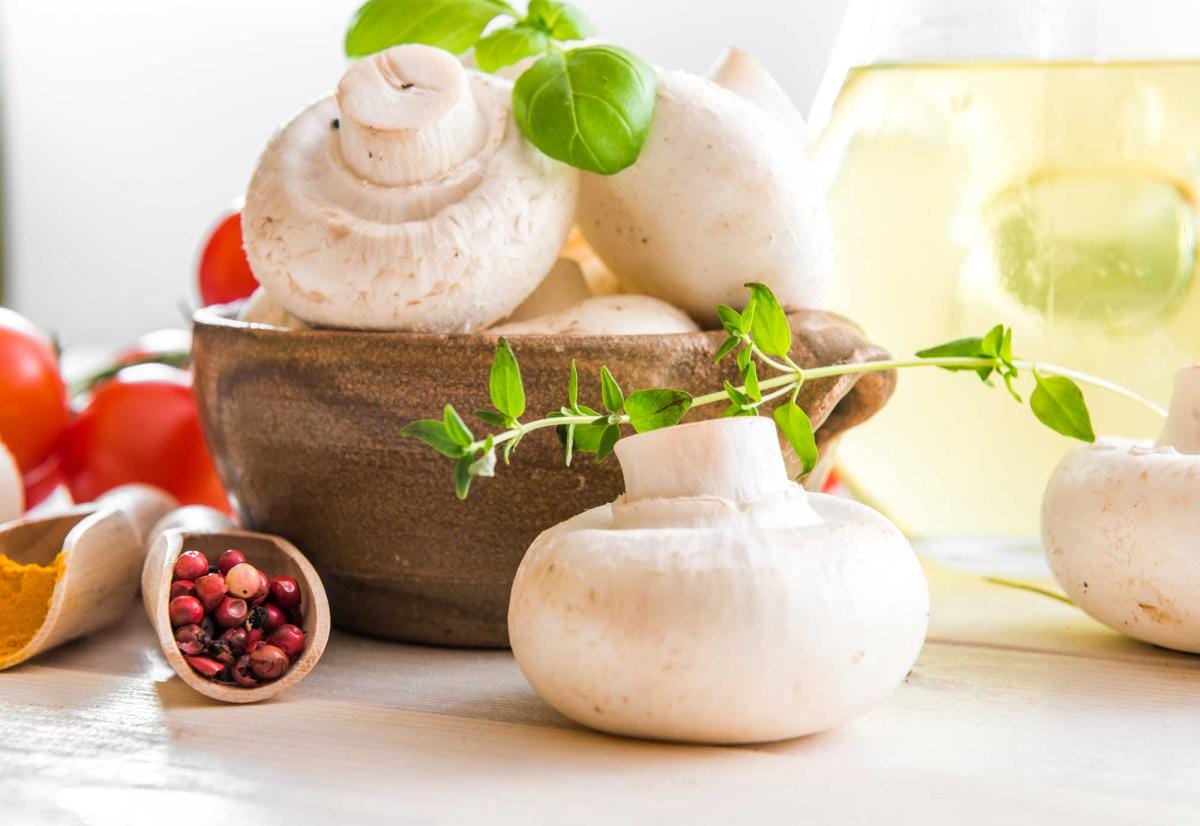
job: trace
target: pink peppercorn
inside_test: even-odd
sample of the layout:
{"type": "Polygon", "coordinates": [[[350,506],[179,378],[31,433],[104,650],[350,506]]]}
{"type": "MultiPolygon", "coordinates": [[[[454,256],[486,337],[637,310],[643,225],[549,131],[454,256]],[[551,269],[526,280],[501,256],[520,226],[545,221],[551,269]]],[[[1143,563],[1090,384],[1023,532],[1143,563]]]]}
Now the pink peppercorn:
{"type": "Polygon", "coordinates": [[[178,628],[175,633],[175,639],[180,650],[185,655],[194,656],[202,653],[206,646],[208,638],[199,624],[190,624],[178,628]]]}
{"type": "Polygon", "coordinates": [[[302,629],[293,624],[285,624],[275,629],[268,638],[269,643],[282,649],[290,659],[294,659],[303,651],[305,642],[305,635],[302,629]]]}
{"type": "Polygon", "coordinates": [[[192,550],[181,553],[174,564],[173,571],[174,578],[180,580],[195,580],[208,573],[209,565],[207,559],[202,553],[192,550]]]}
{"type": "Polygon", "coordinates": [[[194,582],[190,580],[176,580],[171,583],[168,600],[180,596],[196,596],[196,587],[194,582]]]}
{"type": "Polygon", "coordinates": [[[257,687],[259,683],[252,672],[251,661],[251,657],[248,653],[239,658],[231,670],[234,681],[237,685],[244,687],[257,687]]]}
{"type": "Polygon", "coordinates": [[[263,680],[273,680],[283,675],[289,666],[289,659],[286,653],[277,646],[268,644],[259,648],[250,655],[250,665],[254,675],[263,680]]]}
{"type": "Polygon", "coordinates": [[[190,596],[180,596],[171,600],[168,607],[169,616],[173,627],[178,627],[200,623],[204,617],[204,611],[203,606],[197,598],[190,596]]]}
{"type": "Polygon", "coordinates": [[[217,564],[220,573],[223,575],[227,574],[234,567],[247,561],[245,556],[240,550],[232,549],[228,549],[219,556],[217,564]]]}
{"type": "Polygon", "coordinates": [[[244,600],[226,596],[213,614],[216,623],[222,627],[227,628],[240,625],[245,622],[249,609],[244,600]]]}
{"type": "Polygon", "coordinates": [[[225,666],[219,662],[210,658],[195,656],[189,656],[184,658],[195,671],[212,680],[224,670],[225,666]]]}
{"type": "Polygon", "coordinates": [[[244,654],[249,633],[244,627],[230,627],[222,633],[220,639],[229,645],[230,650],[234,655],[239,657],[244,654]]]}
{"type": "Polygon", "coordinates": [[[227,593],[225,577],[217,572],[216,574],[207,574],[195,581],[195,587],[196,595],[203,605],[206,611],[213,611],[221,604],[227,593]]]}
{"type": "Polygon", "coordinates": [[[240,563],[232,568],[225,576],[228,593],[233,596],[242,599],[252,599],[260,595],[265,589],[265,579],[257,569],[248,563],[240,563]]]}
{"type": "Polygon", "coordinates": [[[269,583],[270,591],[275,603],[281,608],[286,609],[298,607],[301,601],[301,594],[297,580],[289,576],[278,576],[271,579],[269,583]]]}

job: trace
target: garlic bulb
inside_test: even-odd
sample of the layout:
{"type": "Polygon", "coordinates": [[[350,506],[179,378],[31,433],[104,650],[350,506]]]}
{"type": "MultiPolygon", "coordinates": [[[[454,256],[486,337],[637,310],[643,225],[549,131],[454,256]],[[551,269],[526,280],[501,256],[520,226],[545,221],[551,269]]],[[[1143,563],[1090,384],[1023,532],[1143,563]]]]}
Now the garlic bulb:
{"type": "Polygon", "coordinates": [[[510,640],[519,666],[540,696],[566,716],[594,728],[625,735],[692,742],[740,743],[786,739],[834,727],[880,702],[905,677],[923,644],[928,618],[928,591],[919,563],[903,535],[881,515],[854,501],[805,492],[787,477],[772,421],[749,417],[700,422],[634,436],[616,444],[627,492],[615,502],[586,512],[540,534],[527,552],[514,582],[509,611],[510,640]]]}
{"type": "Polygon", "coordinates": [[[464,333],[481,329],[507,316],[533,291],[553,265],[573,220],[578,184],[577,171],[544,156],[525,141],[512,119],[510,82],[467,70],[452,55],[429,46],[400,45],[354,63],[343,76],[336,94],[316,101],[280,130],[263,153],[248,190],[242,219],[246,249],[255,276],[279,306],[302,321],[319,326],[464,333]]]}

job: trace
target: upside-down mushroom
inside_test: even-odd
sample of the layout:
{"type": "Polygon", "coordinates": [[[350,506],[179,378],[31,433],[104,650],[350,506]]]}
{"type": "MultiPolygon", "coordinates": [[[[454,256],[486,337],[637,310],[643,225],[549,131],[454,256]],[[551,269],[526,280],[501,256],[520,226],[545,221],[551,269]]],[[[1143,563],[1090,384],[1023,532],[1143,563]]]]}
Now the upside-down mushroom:
{"type": "Polygon", "coordinates": [[[507,336],[528,335],[563,335],[568,336],[601,335],[657,335],[698,332],[700,328],[686,313],[663,301],[648,296],[629,294],[591,297],[559,311],[517,322],[507,323],[491,328],[489,332],[507,336]]]}
{"type": "Polygon", "coordinates": [[[915,553],[896,527],[876,512],[851,500],[806,492],[787,477],[773,423],[762,417],[706,421],[640,434],[616,443],[627,492],[612,504],[594,508],[542,533],[528,550],[513,584],[508,620],[511,643],[518,665],[540,696],[566,716],[594,728],[625,735],[692,742],[741,743],[790,738],[834,727],[882,701],[905,677],[923,644],[928,619],[928,591],[915,553]]]}
{"type": "Polygon", "coordinates": [[[554,263],[574,217],[578,172],[541,154],[524,139],[512,118],[509,81],[467,70],[449,53],[427,46],[403,44],[358,61],[344,75],[335,94],[312,103],[276,134],[263,154],[247,191],[242,220],[246,249],[254,274],[278,305],[301,320],[318,326],[465,333],[481,329],[509,315],[536,287],[554,263]]]}
{"type": "Polygon", "coordinates": [[[1155,446],[1112,437],[1077,447],[1065,456],[1047,484],[1042,507],[1042,535],[1047,561],[1061,587],[1080,608],[1099,621],[1128,636],[1176,650],[1200,653],[1200,365],[1179,371],[1165,428],[1155,446]]]}

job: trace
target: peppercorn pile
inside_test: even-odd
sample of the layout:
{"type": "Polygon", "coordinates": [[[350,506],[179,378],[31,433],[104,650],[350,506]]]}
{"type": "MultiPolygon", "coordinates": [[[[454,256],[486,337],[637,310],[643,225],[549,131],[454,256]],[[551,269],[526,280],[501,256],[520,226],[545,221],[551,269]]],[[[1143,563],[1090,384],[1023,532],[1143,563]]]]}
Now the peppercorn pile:
{"type": "Polygon", "coordinates": [[[182,552],[174,565],[168,611],[178,647],[193,670],[210,680],[252,687],[280,678],[304,649],[305,635],[301,627],[301,594],[297,581],[289,576],[268,577],[248,562],[242,551],[230,549],[223,552],[213,567],[200,551],[190,550],[182,552]]]}

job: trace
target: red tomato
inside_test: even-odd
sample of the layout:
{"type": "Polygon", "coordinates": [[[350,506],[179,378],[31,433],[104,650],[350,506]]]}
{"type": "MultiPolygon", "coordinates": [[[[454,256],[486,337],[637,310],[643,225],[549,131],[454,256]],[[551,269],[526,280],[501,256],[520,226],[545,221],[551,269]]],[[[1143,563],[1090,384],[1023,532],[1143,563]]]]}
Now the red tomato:
{"type": "Polygon", "coordinates": [[[64,481],[61,471],[61,456],[56,452],[37,467],[24,474],[23,479],[25,491],[25,509],[31,509],[51,496],[64,481]]]}
{"type": "Polygon", "coordinates": [[[91,501],[112,488],[128,483],[147,483],[163,488],[185,504],[204,504],[229,512],[229,504],[201,432],[196,403],[191,390],[191,377],[188,372],[167,366],[150,364],[123,369],[115,378],[97,387],[88,403],[70,427],[64,441],[63,472],[75,501],[91,501]]]}
{"type": "Polygon", "coordinates": [[[66,388],[59,372],[57,357],[48,339],[26,319],[12,310],[0,307],[0,438],[9,448],[24,474],[37,468],[53,454],[57,447],[70,418],[66,388]]]}
{"type": "Polygon", "coordinates": [[[243,243],[240,211],[235,211],[222,218],[209,236],[203,248],[199,265],[199,289],[203,305],[223,304],[249,297],[258,286],[243,249],[243,243]]]}

